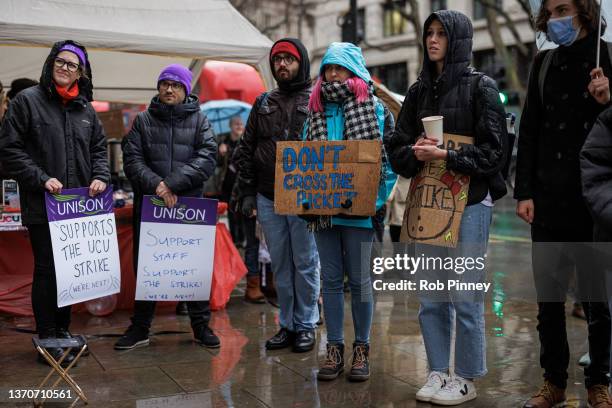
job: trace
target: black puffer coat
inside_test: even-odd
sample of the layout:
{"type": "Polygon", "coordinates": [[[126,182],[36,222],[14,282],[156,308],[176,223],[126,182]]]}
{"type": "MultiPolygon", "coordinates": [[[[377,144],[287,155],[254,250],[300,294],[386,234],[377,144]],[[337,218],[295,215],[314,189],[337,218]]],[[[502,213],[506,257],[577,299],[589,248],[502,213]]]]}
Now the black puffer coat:
{"type": "MultiPolygon", "coordinates": [[[[544,101],[541,101],[538,80],[540,68],[547,51],[537,54],[531,70],[527,96],[520,123],[516,177],[514,196],[517,200],[534,199],[534,224],[553,230],[582,230],[590,226],[592,221],[582,196],[579,156],[581,148],[597,117],[607,107],[598,103],[588,92],[588,85],[591,80],[589,73],[595,66],[597,34],[593,32],[569,46],[556,49],[544,83],[544,101]]],[[[606,44],[602,41],[600,62],[606,77],[612,78],[612,70],[606,44]]]]}
{"type": "Polygon", "coordinates": [[[424,131],[421,119],[428,116],[437,115],[444,115],[444,132],[474,137],[474,146],[465,146],[458,152],[449,152],[446,168],[471,176],[468,200],[468,206],[480,202],[490,193],[494,201],[506,195],[506,187],[501,172],[504,162],[507,136],[504,111],[495,82],[490,78],[476,71],[469,66],[471,58],[473,29],[469,18],[459,12],[448,10],[443,10],[431,14],[425,22],[423,44],[425,45],[428,27],[434,19],[438,19],[444,28],[448,38],[448,49],[445,59],[443,72],[439,78],[435,79],[435,65],[429,59],[426,50],[424,56],[424,67],[417,82],[410,87],[398,118],[397,124],[390,143],[389,152],[390,161],[395,172],[407,178],[414,177],[422,167],[424,163],[416,159],[412,146],[424,131]],[[474,84],[477,88],[473,90],[470,84],[474,84]]]}
{"type": "Polygon", "coordinates": [[[135,193],[135,200],[139,200],[142,194],[154,195],[157,187],[162,180],[174,194],[183,196],[202,197],[203,184],[214,171],[216,161],[217,145],[207,117],[200,110],[198,97],[190,95],[185,103],[174,105],[167,105],[160,102],[157,96],[153,98],[148,109],[138,114],[129,133],[122,141],[124,170],[131,183],[135,193]]]}
{"type": "MultiPolygon", "coordinates": [[[[258,97],[249,115],[244,134],[232,159],[238,171],[238,183],[241,197],[250,196],[260,193],[272,200],[274,196],[274,187],[276,156],[276,141],[282,141],[301,140],[301,134],[303,126],[308,114],[308,102],[310,95],[311,82],[310,77],[310,65],[307,51],[298,39],[286,38],[278,41],[288,41],[294,44],[302,57],[298,74],[294,80],[289,83],[278,82],[280,87],[258,97]]],[[[270,65],[274,66],[270,58],[270,65]]]]}
{"type": "Polygon", "coordinates": [[[39,85],[23,90],[12,100],[0,133],[0,158],[5,172],[19,182],[22,216],[24,225],[47,223],[47,219],[44,201],[44,183],[51,178],[57,178],[65,188],[88,187],[95,178],[109,184],[110,176],[107,154],[106,140],[102,126],[90,102],[92,98],[91,71],[90,65],[86,67],[87,78],[83,77],[79,80],[79,95],[64,106],[52,82],[53,62],[61,47],[70,41],[63,41],[55,44],[46,60],[39,85]]]}
{"type": "Polygon", "coordinates": [[[609,108],[600,114],[585,142],[580,153],[580,165],[582,177],[582,190],[586,204],[592,215],[594,223],[594,240],[599,241],[612,241],[612,108],[609,108]]]}

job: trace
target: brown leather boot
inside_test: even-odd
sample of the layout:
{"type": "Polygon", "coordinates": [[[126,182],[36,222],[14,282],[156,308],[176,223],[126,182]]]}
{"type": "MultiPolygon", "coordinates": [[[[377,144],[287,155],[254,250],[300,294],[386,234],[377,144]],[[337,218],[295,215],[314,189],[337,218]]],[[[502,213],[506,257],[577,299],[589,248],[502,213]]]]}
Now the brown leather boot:
{"type": "Polygon", "coordinates": [[[265,297],[260,289],[260,276],[254,276],[252,277],[247,277],[247,288],[245,294],[245,300],[252,303],[265,303],[265,297]]]}
{"type": "Polygon", "coordinates": [[[588,388],[588,402],[590,407],[595,408],[612,408],[612,400],[608,392],[608,387],[605,385],[596,385],[588,388]]]}
{"type": "Polygon", "coordinates": [[[548,381],[546,381],[537,394],[533,395],[531,399],[526,402],[523,406],[523,408],[557,408],[565,406],[566,402],[565,390],[557,387],[548,381]]]}

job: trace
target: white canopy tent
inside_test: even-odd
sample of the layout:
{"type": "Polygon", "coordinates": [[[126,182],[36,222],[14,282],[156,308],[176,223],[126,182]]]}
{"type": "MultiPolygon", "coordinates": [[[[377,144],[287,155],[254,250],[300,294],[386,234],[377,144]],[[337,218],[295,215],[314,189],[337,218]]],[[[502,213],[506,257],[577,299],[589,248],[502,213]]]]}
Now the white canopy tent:
{"type": "Polygon", "coordinates": [[[227,0],[3,0],[0,16],[0,79],[6,88],[13,79],[20,77],[39,78],[44,61],[52,44],[58,40],[73,39],[87,47],[93,72],[94,96],[96,100],[138,103],[148,103],[156,91],[156,78],[163,67],[172,63],[179,63],[191,68],[195,82],[206,59],[242,62],[256,66],[267,84],[271,85],[267,55],[272,43],[231,6],[227,0]]]}

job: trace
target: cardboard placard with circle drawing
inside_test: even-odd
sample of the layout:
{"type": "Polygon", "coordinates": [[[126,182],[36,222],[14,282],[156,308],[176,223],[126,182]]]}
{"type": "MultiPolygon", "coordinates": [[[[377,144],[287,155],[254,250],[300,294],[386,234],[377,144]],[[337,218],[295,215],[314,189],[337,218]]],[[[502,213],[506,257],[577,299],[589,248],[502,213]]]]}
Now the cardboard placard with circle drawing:
{"type": "Polygon", "coordinates": [[[364,216],[374,215],[381,170],[381,142],[376,140],[324,141],[278,142],[276,153],[275,188],[275,213],[280,214],[290,214],[327,215],[346,214],[364,216]]]}
{"type": "MultiPolygon", "coordinates": [[[[456,247],[458,240],[460,223],[467,202],[470,177],[447,169],[443,160],[427,162],[423,168],[412,180],[407,200],[400,240],[403,242],[427,244],[448,247],[456,247]]],[[[447,150],[460,150],[462,145],[473,144],[473,138],[444,133],[444,145],[447,150]]]]}

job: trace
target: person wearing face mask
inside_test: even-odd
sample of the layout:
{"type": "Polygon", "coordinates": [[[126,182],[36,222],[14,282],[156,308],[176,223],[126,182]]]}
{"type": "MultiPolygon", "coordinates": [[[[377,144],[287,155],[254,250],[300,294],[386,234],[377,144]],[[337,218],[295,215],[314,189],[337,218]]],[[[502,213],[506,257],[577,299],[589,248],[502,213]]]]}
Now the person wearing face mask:
{"type": "MultiPolygon", "coordinates": [[[[594,0],[545,0],[542,5],[536,21],[538,30],[545,32],[550,40],[559,45],[557,49],[539,52],[536,56],[531,68],[527,94],[520,125],[514,197],[517,201],[517,215],[531,225],[533,270],[538,302],[538,329],[540,344],[540,364],[544,371],[544,383],[540,390],[524,404],[524,408],[545,408],[564,404],[570,354],[568,346],[565,319],[565,298],[570,274],[575,273],[579,289],[583,283],[595,279],[592,269],[577,261],[589,257],[579,256],[580,242],[591,242],[593,238],[593,221],[583,198],[579,157],[580,151],[597,117],[611,103],[608,79],[612,73],[607,44],[597,37],[599,4],[594,0]],[[599,69],[595,67],[597,46],[601,52],[599,69]],[[559,252],[551,253],[558,246],[563,249],[563,256],[559,252]]],[[[590,364],[585,367],[585,381],[590,405],[594,407],[612,407],[612,402],[607,392],[610,342],[610,315],[606,302],[582,300],[587,315],[590,364]]]]}
{"type": "MultiPolygon", "coordinates": [[[[212,174],[216,165],[217,144],[207,117],[201,110],[197,96],[191,94],[192,72],[180,64],[172,64],[162,70],[157,80],[158,94],[153,97],[147,110],[138,114],[129,133],[124,138],[122,143],[124,170],[134,190],[133,235],[133,255],[134,273],[138,271],[137,265],[139,249],[140,225],[143,195],[156,195],[163,199],[165,206],[171,208],[176,205],[178,196],[202,197],[204,183],[212,174]]],[[[130,325],[124,334],[115,344],[115,350],[125,350],[149,345],[149,333],[157,302],[137,300],[134,305],[134,313],[130,325]]],[[[187,301],[187,306],[195,342],[210,349],[220,347],[220,341],[209,326],[210,310],[208,301],[187,301]]]]}
{"type": "Polygon", "coordinates": [[[273,44],[269,56],[270,63],[278,88],[260,95],[256,100],[250,113],[243,136],[232,159],[238,169],[238,188],[243,216],[249,218],[256,216],[262,228],[270,252],[272,269],[280,310],[279,320],[280,331],[266,342],[266,349],[271,350],[292,347],[293,352],[306,352],[314,349],[316,324],[319,319],[317,303],[319,292],[318,254],[313,234],[308,231],[306,222],[296,216],[277,215],[274,211],[274,190],[277,141],[300,141],[304,122],[307,117],[311,83],[308,52],[300,40],[292,38],[284,38],[273,44]]]}
{"type": "MultiPolygon", "coordinates": [[[[54,44],[44,64],[39,84],[23,90],[12,99],[0,132],[0,158],[4,171],[19,184],[23,225],[27,226],[34,257],[34,273],[32,285],[32,306],[39,338],[70,338],[71,306],[57,308],[56,277],[49,226],[47,218],[44,192],[61,193],[62,189],[88,186],[92,197],[106,190],[110,177],[105,134],[91,102],[93,98],[92,71],[85,47],[74,41],[66,40],[54,44]]],[[[56,361],[63,355],[62,348],[47,349],[56,361]]],[[[70,353],[61,364],[66,365],[75,359],[70,353]]],[[[39,362],[47,363],[39,354],[39,362]]]]}
{"type": "MultiPolygon", "coordinates": [[[[427,161],[444,160],[447,169],[470,176],[469,192],[459,228],[458,246],[454,249],[422,246],[424,250],[434,252],[435,256],[474,259],[485,256],[487,248],[494,201],[506,195],[506,186],[501,173],[505,163],[507,140],[504,110],[494,81],[470,66],[473,31],[471,21],[462,13],[450,9],[432,13],[425,21],[422,40],[425,49],[423,69],[416,83],[409,89],[390,142],[389,155],[394,171],[405,178],[414,178],[427,161]],[[462,146],[461,150],[445,150],[437,147],[437,141],[424,137],[422,118],[442,114],[444,132],[473,137],[473,145],[462,146]]],[[[468,296],[452,292],[442,299],[433,299],[425,293],[420,299],[419,320],[430,370],[427,381],[416,394],[416,400],[442,405],[458,405],[477,397],[474,380],[487,374],[484,308],[484,294],[480,292],[468,296]],[[450,376],[451,342],[455,325],[454,373],[450,376]]],[[[475,282],[484,282],[485,268],[460,276],[475,282]]]]}

